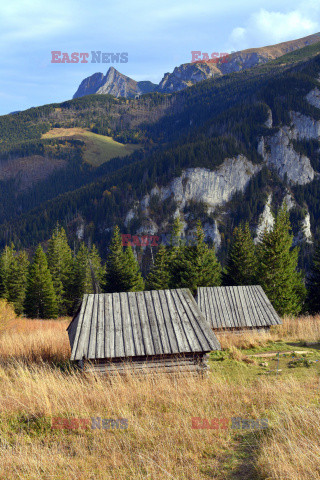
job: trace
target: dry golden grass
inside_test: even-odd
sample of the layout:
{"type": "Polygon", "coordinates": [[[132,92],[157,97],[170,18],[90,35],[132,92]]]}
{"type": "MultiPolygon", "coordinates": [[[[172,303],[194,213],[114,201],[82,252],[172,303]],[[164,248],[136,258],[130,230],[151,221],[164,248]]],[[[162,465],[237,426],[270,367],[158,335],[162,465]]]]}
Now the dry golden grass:
{"type": "Polygon", "coordinates": [[[62,362],[67,361],[70,357],[70,347],[67,334],[66,329],[70,321],[69,319],[53,320],[34,320],[19,318],[15,318],[14,313],[7,325],[7,328],[0,333],[0,363],[16,360],[27,362],[62,362]]]}
{"type": "Polygon", "coordinates": [[[269,342],[283,341],[288,342],[295,342],[316,343],[320,343],[320,315],[316,316],[303,316],[296,318],[287,317],[282,320],[282,325],[271,327],[269,331],[254,331],[247,330],[240,334],[226,333],[216,334],[223,349],[232,347],[243,348],[252,348],[265,345],[269,342]]]}
{"type": "MultiPolygon", "coordinates": [[[[184,374],[138,377],[130,374],[110,379],[92,374],[84,375],[73,369],[68,371],[61,368],[70,356],[66,330],[68,320],[52,321],[13,319],[9,329],[0,335],[0,479],[14,479],[129,480],[133,479],[218,480],[238,479],[245,480],[320,480],[319,430],[320,426],[319,402],[320,384],[316,374],[303,381],[293,377],[260,377],[249,381],[244,377],[233,382],[220,371],[203,378],[184,374]],[[57,430],[51,428],[51,419],[56,417],[77,418],[128,418],[129,425],[127,430],[57,430]],[[192,429],[192,417],[208,418],[269,418],[269,428],[261,431],[192,429]]],[[[291,341],[315,341],[320,322],[320,317],[313,319],[286,320],[283,326],[270,333],[272,341],[284,334],[291,341]],[[295,320],[300,325],[291,325],[295,320]]],[[[244,359],[239,344],[231,349],[234,358],[244,359]]]]}
{"type": "Polygon", "coordinates": [[[0,300],[0,335],[7,331],[12,325],[16,320],[16,316],[13,309],[11,305],[8,304],[5,300],[1,299],[0,300]]]}

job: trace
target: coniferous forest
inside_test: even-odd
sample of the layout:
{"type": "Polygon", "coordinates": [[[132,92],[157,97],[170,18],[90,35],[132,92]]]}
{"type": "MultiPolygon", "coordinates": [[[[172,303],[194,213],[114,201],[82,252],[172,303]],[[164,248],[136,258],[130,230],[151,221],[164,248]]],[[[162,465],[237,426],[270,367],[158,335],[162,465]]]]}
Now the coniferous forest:
{"type": "Polygon", "coordinates": [[[298,268],[299,247],[293,247],[293,237],[287,208],[283,206],[277,213],[274,226],[271,230],[263,232],[259,242],[255,244],[251,234],[248,222],[241,224],[234,229],[227,255],[225,268],[222,267],[217,258],[214,246],[208,246],[204,240],[204,232],[199,220],[197,224],[194,241],[188,244],[182,234],[182,224],[179,218],[175,219],[172,228],[169,245],[160,244],[152,254],[152,258],[147,275],[143,278],[138,260],[141,256],[134,246],[124,247],[119,227],[115,226],[106,258],[102,259],[95,245],[88,246],[82,241],[74,248],[70,247],[65,230],[57,224],[44,250],[40,244],[32,255],[24,250],[17,251],[13,244],[5,247],[0,256],[0,296],[12,304],[17,314],[23,314],[32,318],[51,318],[74,314],[80,304],[84,294],[107,292],[124,292],[173,288],[188,288],[196,295],[198,286],[243,285],[261,285],[275,308],[280,315],[296,315],[302,312],[318,313],[320,309],[320,244],[316,247],[312,261],[310,274],[306,278],[303,271],[298,268]]]}

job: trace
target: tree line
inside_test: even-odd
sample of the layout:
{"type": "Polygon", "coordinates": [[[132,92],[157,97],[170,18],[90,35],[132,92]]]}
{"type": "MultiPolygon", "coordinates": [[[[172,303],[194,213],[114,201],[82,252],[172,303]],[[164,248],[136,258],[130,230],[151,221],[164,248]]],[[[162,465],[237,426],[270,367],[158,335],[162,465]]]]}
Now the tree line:
{"type": "Polygon", "coordinates": [[[254,243],[248,223],[240,224],[234,230],[227,256],[226,267],[222,268],[216,256],[214,245],[210,248],[205,242],[205,235],[199,220],[196,230],[195,242],[191,245],[184,242],[182,234],[182,225],[179,218],[174,221],[169,246],[160,245],[147,276],[143,278],[137,259],[130,245],[124,249],[119,227],[115,227],[104,264],[95,245],[88,247],[82,242],[76,252],[70,248],[65,230],[61,227],[57,226],[48,242],[45,254],[41,245],[38,246],[30,262],[26,251],[16,251],[14,245],[6,246],[0,257],[0,296],[12,304],[17,314],[23,314],[32,318],[53,318],[60,316],[73,314],[78,307],[85,293],[116,292],[166,289],[171,288],[190,288],[194,295],[200,286],[241,285],[258,284],[262,286],[274,307],[280,315],[296,315],[305,310],[312,312],[320,312],[320,243],[315,249],[311,272],[306,280],[298,267],[298,246],[294,247],[288,210],[285,205],[278,211],[272,230],[264,231],[258,243],[254,243]]]}

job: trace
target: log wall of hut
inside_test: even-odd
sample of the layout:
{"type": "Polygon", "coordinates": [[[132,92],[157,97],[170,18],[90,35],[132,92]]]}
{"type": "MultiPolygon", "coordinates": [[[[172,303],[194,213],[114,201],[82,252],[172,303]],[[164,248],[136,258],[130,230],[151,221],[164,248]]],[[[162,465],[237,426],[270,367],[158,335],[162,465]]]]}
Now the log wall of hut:
{"type": "Polygon", "coordinates": [[[146,374],[155,373],[176,373],[181,372],[204,373],[208,368],[208,354],[200,354],[172,355],[159,355],[147,357],[143,356],[129,358],[113,359],[101,359],[83,362],[82,367],[85,372],[106,373],[111,375],[114,374],[123,374],[131,372],[146,374]]]}

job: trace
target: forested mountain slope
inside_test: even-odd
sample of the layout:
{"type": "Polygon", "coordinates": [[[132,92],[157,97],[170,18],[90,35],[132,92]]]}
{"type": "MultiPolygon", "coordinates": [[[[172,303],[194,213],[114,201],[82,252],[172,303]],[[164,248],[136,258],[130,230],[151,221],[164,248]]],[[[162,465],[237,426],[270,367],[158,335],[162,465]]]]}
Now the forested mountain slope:
{"type": "Polygon", "coordinates": [[[0,240],[3,245],[12,240],[18,245],[29,246],[46,240],[57,220],[68,228],[70,236],[89,238],[105,248],[112,228],[117,222],[124,233],[166,233],[179,210],[185,223],[186,232],[193,230],[197,218],[202,219],[208,237],[217,244],[222,260],[233,227],[243,220],[249,220],[253,232],[273,221],[269,213],[285,199],[290,209],[297,241],[307,246],[320,226],[319,140],[320,136],[320,44],[314,44],[252,69],[201,82],[192,87],[170,95],[151,93],[136,99],[115,98],[109,95],[91,95],[65,102],[32,109],[12,115],[0,117],[0,179],[2,167],[24,159],[35,163],[34,157],[50,166],[47,177],[33,179],[31,188],[18,189],[21,178],[12,176],[1,180],[0,240]],[[86,142],[68,137],[42,138],[45,133],[57,128],[72,128],[76,127],[111,137],[119,143],[134,143],[139,148],[130,156],[107,161],[97,168],[85,162],[86,142]]]}

